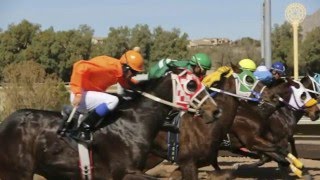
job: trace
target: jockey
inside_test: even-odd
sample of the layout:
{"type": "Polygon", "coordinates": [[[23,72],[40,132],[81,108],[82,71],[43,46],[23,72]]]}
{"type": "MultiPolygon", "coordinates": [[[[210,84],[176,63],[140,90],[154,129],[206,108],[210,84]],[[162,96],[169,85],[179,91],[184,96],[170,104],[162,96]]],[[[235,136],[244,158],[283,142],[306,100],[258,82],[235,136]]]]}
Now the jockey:
{"type": "Polygon", "coordinates": [[[256,70],[255,70],[253,74],[256,78],[264,83],[264,84],[269,85],[271,83],[272,83],[273,78],[272,74],[269,70],[265,65],[261,65],[259,66],[258,66],[256,70]]]}
{"type": "Polygon", "coordinates": [[[149,79],[158,78],[164,76],[170,69],[170,67],[183,68],[189,69],[190,70],[197,76],[202,80],[203,76],[207,73],[205,72],[210,69],[212,64],[211,65],[211,60],[208,55],[207,55],[203,53],[198,53],[194,55],[193,55],[191,59],[192,60],[178,60],[164,59],[160,60],[157,64],[152,67],[151,68],[148,74],[149,79]]]}
{"type": "MultiPolygon", "coordinates": [[[[207,54],[202,53],[198,53],[194,55],[193,55],[191,59],[192,60],[179,60],[163,59],[153,66],[151,68],[148,73],[148,78],[150,79],[159,78],[163,76],[170,71],[170,68],[184,68],[192,71],[201,81],[206,74],[206,71],[210,69],[212,64],[211,60],[207,54]]],[[[179,112],[175,111],[172,111],[168,116],[165,121],[163,125],[163,128],[171,131],[177,132],[178,128],[174,125],[173,126],[172,121],[174,117],[179,117],[179,112]]]]}
{"type": "Polygon", "coordinates": [[[71,137],[76,140],[88,143],[90,140],[90,135],[94,130],[99,120],[108,115],[111,111],[115,109],[119,101],[119,99],[115,96],[105,92],[107,88],[117,83],[124,87],[125,89],[138,82],[131,78],[144,70],[144,60],[141,54],[137,51],[133,50],[129,50],[121,56],[120,60],[107,56],[99,56],[86,61],[82,59],[74,64],[70,84],[71,92],[70,99],[74,107],[78,107],[80,109],[85,109],[91,112],[87,115],[78,128],[74,133],[71,133],[71,137]]]}
{"type": "Polygon", "coordinates": [[[270,69],[270,70],[272,74],[274,79],[278,79],[286,75],[285,71],[286,71],[285,65],[282,63],[278,61],[274,63],[273,63],[270,69]]]}

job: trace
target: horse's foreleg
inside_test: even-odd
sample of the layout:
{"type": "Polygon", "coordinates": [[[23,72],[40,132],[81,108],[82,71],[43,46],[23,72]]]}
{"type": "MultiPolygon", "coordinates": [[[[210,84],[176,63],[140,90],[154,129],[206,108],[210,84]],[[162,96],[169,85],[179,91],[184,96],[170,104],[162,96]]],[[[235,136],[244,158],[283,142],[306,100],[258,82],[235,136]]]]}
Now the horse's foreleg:
{"type": "Polygon", "coordinates": [[[251,164],[244,164],[239,166],[238,168],[253,168],[261,166],[270,161],[271,161],[270,157],[263,155],[261,156],[260,157],[259,161],[256,162],[251,164]]]}
{"type": "Polygon", "coordinates": [[[280,164],[280,165],[285,167],[288,166],[289,166],[290,162],[287,160],[286,159],[284,155],[281,154],[283,153],[271,152],[265,152],[263,153],[269,156],[274,160],[280,164]]]}
{"type": "Polygon", "coordinates": [[[194,180],[198,179],[198,169],[195,162],[193,161],[189,161],[187,162],[179,163],[180,168],[182,175],[182,179],[187,180],[194,180]]]}
{"type": "Polygon", "coordinates": [[[258,136],[257,136],[255,137],[254,138],[254,142],[252,148],[253,151],[272,152],[275,152],[280,149],[277,146],[270,142],[258,136]]]}
{"type": "Polygon", "coordinates": [[[216,171],[220,171],[221,169],[218,164],[218,159],[217,161],[218,157],[218,149],[214,148],[211,153],[210,163],[216,171]]]}
{"type": "Polygon", "coordinates": [[[291,149],[291,153],[296,157],[298,157],[298,155],[295,144],[295,140],[293,136],[290,136],[288,139],[288,140],[290,144],[291,149]]]}

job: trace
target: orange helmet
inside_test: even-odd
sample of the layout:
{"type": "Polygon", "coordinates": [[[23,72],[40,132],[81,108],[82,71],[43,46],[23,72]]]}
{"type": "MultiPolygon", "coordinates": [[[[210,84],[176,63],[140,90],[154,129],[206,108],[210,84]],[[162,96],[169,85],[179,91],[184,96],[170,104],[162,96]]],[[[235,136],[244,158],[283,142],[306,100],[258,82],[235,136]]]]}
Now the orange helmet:
{"type": "Polygon", "coordinates": [[[126,64],[131,68],[136,71],[141,72],[144,70],[144,60],[140,53],[136,51],[132,50],[130,50],[126,52],[121,56],[120,61],[121,64],[126,64]]]}

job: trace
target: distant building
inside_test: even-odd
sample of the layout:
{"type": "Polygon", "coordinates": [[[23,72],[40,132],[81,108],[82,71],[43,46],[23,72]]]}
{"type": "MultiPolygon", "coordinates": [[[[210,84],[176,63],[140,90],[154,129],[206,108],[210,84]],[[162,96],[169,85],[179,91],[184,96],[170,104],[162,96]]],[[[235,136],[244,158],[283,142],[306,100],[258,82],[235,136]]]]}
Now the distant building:
{"type": "Polygon", "coordinates": [[[91,43],[94,44],[99,44],[97,43],[102,44],[104,39],[106,38],[104,37],[92,37],[91,43]]]}
{"type": "Polygon", "coordinates": [[[189,43],[188,47],[191,48],[207,47],[211,47],[225,44],[230,44],[233,42],[230,39],[226,38],[201,38],[203,39],[191,40],[189,43]]]}

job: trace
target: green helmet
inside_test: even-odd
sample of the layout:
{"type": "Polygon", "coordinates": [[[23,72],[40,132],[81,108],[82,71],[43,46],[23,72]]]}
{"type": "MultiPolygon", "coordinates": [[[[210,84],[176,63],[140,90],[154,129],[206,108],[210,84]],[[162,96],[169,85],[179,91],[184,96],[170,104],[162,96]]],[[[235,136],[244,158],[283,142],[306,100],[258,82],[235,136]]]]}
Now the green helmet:
{"type": "Polygon", "coordinates": [[[202,66],[200,67],[206,70],[209,70],[211,67],[211,60],[208,55],[207,55],[203,53],[198,53],[194,55],[193,55],[191,60],[190,63],[190,64],[195,65],[197,65],[202,66]]]}

